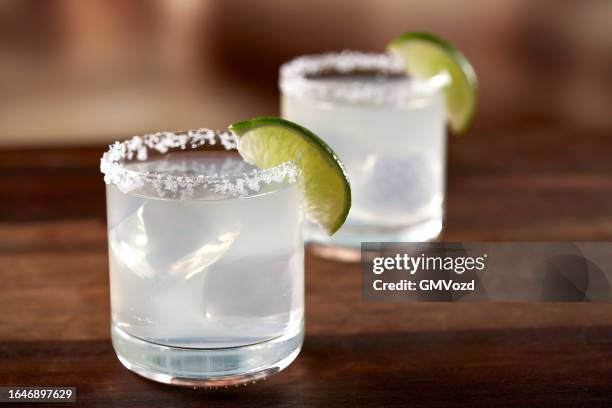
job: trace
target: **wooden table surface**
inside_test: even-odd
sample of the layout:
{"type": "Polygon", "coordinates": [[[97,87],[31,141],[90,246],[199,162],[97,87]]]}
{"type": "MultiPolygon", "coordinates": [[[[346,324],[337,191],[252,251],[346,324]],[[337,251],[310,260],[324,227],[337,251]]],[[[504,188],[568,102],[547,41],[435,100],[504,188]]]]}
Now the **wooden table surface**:
{"type": "MultiPolygon", "coordinates": [[[[164,386],[141,378],[122,367],[113,352],[109,338],[109,300],[104,188],[97,164],[103,148],[0,151],[0,385],[77,386],[78,405],[123,407],[220,406],[300,406],[539,407],[564,406],[587,407],[612,406],[612,306],[604,304],[368,303],[361,300],[359,266],[321,259],[308,252],[306,263],[307,334],[303,350],[297,360],[282,373],[246,387],[215,390],[196,390],[164,386]]],[[[532,124],[501,131],[483,131],[450,140],[446,241],[553,240],[612,240],[612,135],[589,131],[558,129],[532,124]]]]}

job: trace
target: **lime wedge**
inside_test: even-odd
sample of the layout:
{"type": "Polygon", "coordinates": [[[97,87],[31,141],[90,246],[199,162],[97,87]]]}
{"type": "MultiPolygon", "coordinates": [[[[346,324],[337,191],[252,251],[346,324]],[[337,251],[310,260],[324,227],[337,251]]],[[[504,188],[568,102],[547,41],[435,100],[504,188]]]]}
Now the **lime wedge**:
{"type": "Polygon", "coordinates": [[[259,117],[253,119],[232,124],[229,128],[237,137],[239,152],[246,161],[264,169],[273,167],[289,161],[294,161],[302,171],[305,191],[305,212],[308,219],[320,225],[331,235],[343,225],[351,206],[351,191],[347,175],[342,163],[330,147],[311,131],[295,123],[275,117],[259,117]]]}
{"type": "Polygon", "coordinates": [[[393,40],[388,46],[388,50],[401,58],[409,74],[419,79],[428,79],[440,74],[446,74],[449,80],[444,87],[447,113],[451,128],[456,133],[462,133],[466,131],[475,113],[477,104],[477,92],[478,84],[475,72],[472,66],[460,51],[445,41],[431,34],[416,32],[412,32],[401,35],[393,40]]]}

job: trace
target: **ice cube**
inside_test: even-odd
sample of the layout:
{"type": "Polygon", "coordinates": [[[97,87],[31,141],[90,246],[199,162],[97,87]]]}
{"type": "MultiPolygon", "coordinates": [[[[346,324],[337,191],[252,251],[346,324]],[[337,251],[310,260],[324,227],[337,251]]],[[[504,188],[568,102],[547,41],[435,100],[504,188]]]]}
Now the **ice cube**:
{"type": "Polygon", "coordinates": [[[393,157],[387,156],[383,157],[371,154],[352,173],[351,181],[353,196],[353,207],[351,211],[354,215],[385,220],[391,220],[396,217],[409,218],[431,204],[439,186],[430,161],[425,155],[415,154],[406,158],[393,157]]]}

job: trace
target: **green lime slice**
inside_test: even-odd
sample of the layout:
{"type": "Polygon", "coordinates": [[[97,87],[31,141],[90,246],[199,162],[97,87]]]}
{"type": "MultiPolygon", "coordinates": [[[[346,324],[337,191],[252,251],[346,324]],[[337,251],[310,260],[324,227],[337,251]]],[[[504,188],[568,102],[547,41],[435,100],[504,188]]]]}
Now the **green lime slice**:
{"type": "Polygon", "coordinates": [[[264,169],[273,167],[289,161],[294,161],[301,169],[304,181],[306,217],[322,227],[331,235],[343,225],[351,206],[351,192],[347,174],[341,161],[327,144],[308,129],[287,120],[273,117],[260,117],[235,123],[228,128],[237,136],[239,152],[246,161],[264,169]]]}
{"type": "Polygon", "coordinates": [[[427,79],[439,74],[446,73],[450,80],[444,88],[447,112],[451,128],[456,133],[462,133],[466,131],[475,113],[477,105],[477,92],[478,84],[476,75],[472,66],[460,51],[445,41],[431,34],[416,32],[412,32],[401,35],[393,40],[388,46],[388,50],[401,58],[409,74],[419,79],[427,79]]]}

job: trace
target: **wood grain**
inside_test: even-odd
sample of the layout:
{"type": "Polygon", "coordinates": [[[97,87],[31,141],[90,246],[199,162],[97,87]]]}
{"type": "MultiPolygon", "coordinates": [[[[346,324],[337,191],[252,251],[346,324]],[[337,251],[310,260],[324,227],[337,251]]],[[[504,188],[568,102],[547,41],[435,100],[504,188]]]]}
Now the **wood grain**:
{"type": "MultiPolygon", "coordinates": [[[[108,268],[103,183],[97,168],[102,148],[0,151],[0,360],[0,385],[76,385],[79,406],[164,406],[371,406],[472,407],[575,406],[602,407],[612,405],[612,306],[605,304],[500,304],[368,303],[361,300],[359,265],[321,259],[308,252],[306,260],[307,336],[302,354],[284,373],[238,389],[200,390],[172,388],[144,380],[124,369],[115,357],[109,340],[108,268]]],[[[504,240],[610,240],[612,236],[612,136],[593,132],[526,128],[454,139],[450,142],[446,239],[469,241],[504,240]]]]}
{"type": "Polygon", "coordinates": [[[256,383],[229,389],[201,390],[174,388],[153,383],[129,372],[118,362],[108,341],[94,341],[4,342],[0,344],[0,358],[10,363],[0,366],[0,379],[11,384],[73,385],[77,387],[77,399],[81,406],[151,407],[242,406],[264,407],[277,406],[424,406],[433,407],[514,406],[608,406],[610,390],[609,379],[612,374],[612,330],[608,328],[593,328],[576,332],[560,329],[505,331],[477,331],[425,332],[409,335],[404,334],[312,335],[307,337],[300,357],[281,374],[256,383]]]}

